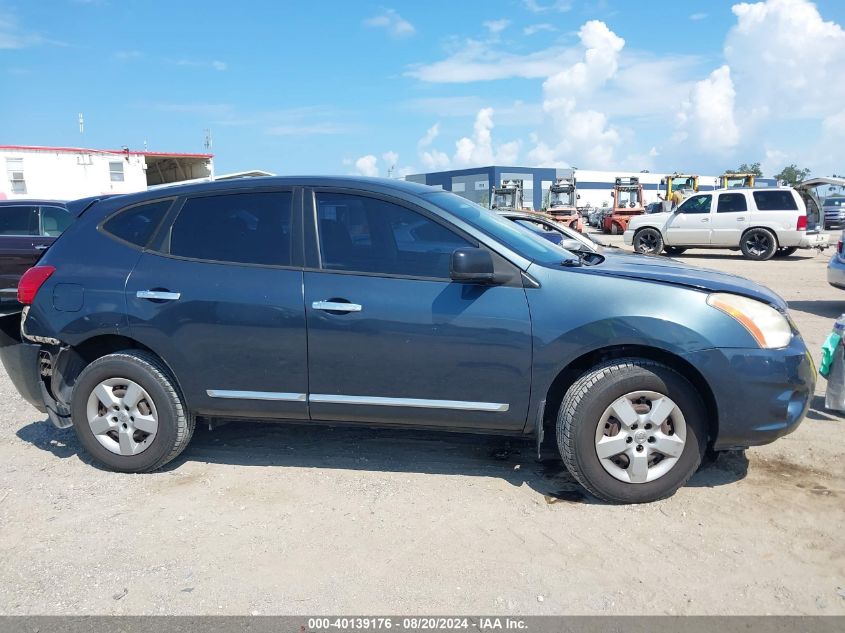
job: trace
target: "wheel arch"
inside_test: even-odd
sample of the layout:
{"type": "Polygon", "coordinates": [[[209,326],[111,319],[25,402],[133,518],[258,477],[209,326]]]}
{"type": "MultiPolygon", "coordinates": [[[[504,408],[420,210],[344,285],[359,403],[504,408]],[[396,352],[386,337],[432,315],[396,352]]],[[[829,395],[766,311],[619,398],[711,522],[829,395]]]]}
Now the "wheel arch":
{"type": "Polygon", "coordinates": [[[759,229],[763,229],[769,231],[774,236],[776,244],[776,248],[780,248],[780,240],[777,229],[771,226],[768,226],[764,224],[755,224],[744,229],[742,233],[740,238],[740,242],[744,239],[748,232],[759,229]]]}
{"type": "MultiPolygon", "coordinates": [[[[718,410],[714,394],[702,374],[690,363],[679,355],[663,349],[640,345],[625,344],[604,347],[593,350],[578,357],[561,369],[552,382],[545,395],[545,407],[543,411],[543,427],[547,432],[554,427],[563,398],[566,392],[579,377],[600,363],[609,360],[624,358],[637,358],[659,362],[674,370],[689,381],[701,396],[706,412],[708,431],[708,443],[711,444],[718,434],[718,410]]],[[[554,435],[553,431],[549,435],[554,435]]]]}
{"type": "Polygon", "coordinates": [[[143,351],[156,357],[167,369],[183,398],[184,392],[175,373],[165,359],[154,350],[134,339],[125,335],[109,334],[99,334],[88,338],[72,346],[60,348],[54,355],[54,371],[50,386],[53,397],[59,401],[69,405],[72,391],[81,372],[94,361],[107,355],[121,351],[136,350],[143,351]]]}

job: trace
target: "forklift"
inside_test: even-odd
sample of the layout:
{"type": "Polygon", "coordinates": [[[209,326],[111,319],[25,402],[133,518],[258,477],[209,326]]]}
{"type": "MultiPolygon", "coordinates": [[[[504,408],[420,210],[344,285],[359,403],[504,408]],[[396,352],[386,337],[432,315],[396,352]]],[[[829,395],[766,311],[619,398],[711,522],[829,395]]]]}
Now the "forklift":
{"type": "Polygon", "coordinates": [[[724,189],[738,187],[755,187],[755,174],[749,173],[725,173],[720,176],[717,181],[718,188],[724,189]]]}

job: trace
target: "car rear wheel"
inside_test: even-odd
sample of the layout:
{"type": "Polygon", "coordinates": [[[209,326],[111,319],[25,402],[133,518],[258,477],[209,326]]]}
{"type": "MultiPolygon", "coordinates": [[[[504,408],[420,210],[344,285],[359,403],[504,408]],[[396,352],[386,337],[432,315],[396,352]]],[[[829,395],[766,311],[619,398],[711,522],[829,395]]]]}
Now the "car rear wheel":
{"type": "Polygon", "coordinates": [[[194,429],[194,419],[188,412],[175,381],[161,361],[152,354],[138,350],[126,350],[99,358],[86,367],[79,376],[72,395],[72,418],[75,431],[81,443],[97,461],[115,471],[131,473],[148,472],[158,469],[180,454],[189,441],[194,429]]]}
{"type": "Polygon", "coordinates": [[[665,246],[663,250],[667,255],[671,256],[683,254],[687,249],[683,247],[665,246]]]}
{"type": "Polygon", "coordinates": [[[644,359],[629,358],[606,362],[587,372],[569,388],[562,402],[557,421],[557,441],[564,463],[575,479],[594,496],[612,503],[637,503],[650,502],[670,496],[692,476],[701,463],[707,444],[705,409],[695,389],[684,377],[665,365],[644,359]]]}
{"type": "Polygon", "coordinates": [[[777,240],[775,236],[770,230],[762,228],[756,228],[750,230],[743,234],[740,246],[743,254],[747,258],[759,261],[764,261],[773,257],[778,247],[777,240]]]}
{"type": "Polygon", "coordinates": [[[615,222],[611,224],[611,234],[614,235],[619,235],[623,233],[623,231],[621,225],[615,222]]]}
{"type": "Polygon", "coordinates": [[[782,247],[778,248],[773,257],[781,258],[788,257],[794,254],[798,249],[797,247],[782,247]]]}
{"type": "Polygon", "coordinates": [[[644,254],[657,255],[663,250],[664,246],[662,237],[659,231],[653,228],[644,228],[637,232],[633,239],[634,250],[639,253],[644,254]]]}

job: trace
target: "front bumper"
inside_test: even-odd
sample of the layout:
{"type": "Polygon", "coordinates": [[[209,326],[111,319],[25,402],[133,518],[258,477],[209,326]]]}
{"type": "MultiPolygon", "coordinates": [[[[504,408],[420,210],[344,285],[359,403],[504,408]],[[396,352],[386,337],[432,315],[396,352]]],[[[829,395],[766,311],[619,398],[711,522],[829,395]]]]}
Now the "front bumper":
{"type": "Polygon", "coordinates": [[[798,245],[799,248],[817,248],[824,251],[829,245],[829,235],[822,233],[807,233],[802,236],[798,245]]]}
{"type": "Polygon", "coordinates": [[[623,232],[623,240],[624,244],[629,246],[633,245],[634,230],[629,229],[623,232]]]}
{"type": "Polygon", "coordinates": [[[816,369],[811,356],[800,336],[794,336],[788,347],[775,350],[728,348],[704,350],[687,355],[686,359],[701,372],[714,394],[718,416],[718,428],[713,447],[717,450],[722,450],[767,444],[794,431],[800,424],[809,408],[815,389],[816,369]]]}

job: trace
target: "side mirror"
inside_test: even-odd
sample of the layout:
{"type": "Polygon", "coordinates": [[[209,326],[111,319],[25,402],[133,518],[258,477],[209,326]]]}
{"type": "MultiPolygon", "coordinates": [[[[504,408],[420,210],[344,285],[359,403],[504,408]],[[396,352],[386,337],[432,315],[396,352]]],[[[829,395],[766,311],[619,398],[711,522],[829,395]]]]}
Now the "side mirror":
{"type": "Polygon", "coordinates": [[[452,280],[457,281],[489,284],[494,282],[494,265],[492,257],[488,251],[480,248],[459,248],[453,252],[451,257],[450,276],[452,280]]]}
{"type": "Polygon", "coordinates": [[[562,240],[559,245],[561,247],[569,251],[574,252],[584,252],[586,249],[584,244],[579,241],[575,239],[568,238],[562,240]]]}

